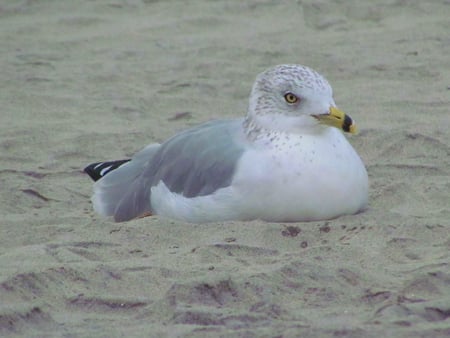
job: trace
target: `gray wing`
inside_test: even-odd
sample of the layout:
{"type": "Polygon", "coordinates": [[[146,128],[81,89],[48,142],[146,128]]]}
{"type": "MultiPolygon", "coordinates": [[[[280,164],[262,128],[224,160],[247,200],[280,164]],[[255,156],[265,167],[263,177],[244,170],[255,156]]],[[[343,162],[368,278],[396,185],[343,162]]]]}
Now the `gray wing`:
{"type": "MultiPolygon", "coordinates": [[[[131,160],[121,165],[117,168],[109,172],[98,180],[94,185],[94,193],[92,197],[92,200],[94,208],[99,214],[106,216],[113,216],[123,197],[133,183],[142,173],[148,161],[150,161],[156,153],[160,146],[159,144],[151,144],[134,155],[131,160]]],[[[143,208],[145,204],[142,203],[139,208],[143,208]]],[[[150,208],[148,204],[147,209],[150,208]]]]}
{"type": "MultiPolygon", "coordinates": [[[[115,209],[114,217],[117,222],[126,221],[152,212],[150,203],[151,187],[163,181],[170,191],[177,193],[189,198],[211,194],[219,189],[230,185],[232,180],[236,165],[244,150],[245,142],[242,126],[242,119],[225,121],[213,121],[185,131],[173,137],[161,145],[146,163],[142,170],[140,175],[135,177],[115,209]]],[[[134,160],[124,165],[134,166],[134,160]]],[[[114,170],[119,173],[123,167],[114,170]]]]}

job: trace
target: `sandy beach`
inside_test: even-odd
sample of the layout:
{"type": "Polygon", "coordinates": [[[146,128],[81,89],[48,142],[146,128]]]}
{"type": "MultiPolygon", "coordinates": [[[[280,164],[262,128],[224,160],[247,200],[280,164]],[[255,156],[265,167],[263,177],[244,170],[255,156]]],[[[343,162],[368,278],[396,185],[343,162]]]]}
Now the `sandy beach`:
{"type": "Polygon", "coordinates": [[[0,336],[27,337],[450,337],[450,4],[449,0],[423,1],[306,1],[188,1],[114,0],[80,1],[1,1],[0,7],[0,336]],[[284,63],[302,63],[322,73],[332,84],[337,105],[356,120],[361,133],[348,138],[365,163],[370,177],[370,206],[364,213],[322,222],[287,223],[245,222],[187,224],[158,217],[150,217],[119,224],[94,214],[90,200],[93,182],[81,171],[90,162],[127,158],[149,143],[160,142],[186,128],[216,118],[245,116],[249,93],[256,75],[270,66],[284,63]]]}

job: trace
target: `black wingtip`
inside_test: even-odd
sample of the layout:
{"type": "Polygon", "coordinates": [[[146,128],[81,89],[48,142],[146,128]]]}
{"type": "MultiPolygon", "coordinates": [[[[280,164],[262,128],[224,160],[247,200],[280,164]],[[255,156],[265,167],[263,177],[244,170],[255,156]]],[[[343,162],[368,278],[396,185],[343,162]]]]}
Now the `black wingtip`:
{"type": "Polygon", "coordinates": [[[89,165],[84,168],[84,172],[88,174],[91,178],[92,180],[97,181],[104,176],[110,172],[116,169],[125,163],[129,162],[131,160],[129,159],[124,159],[126,160],[121,160],[105,162],[100,162],[94,163],[89,165]]]}

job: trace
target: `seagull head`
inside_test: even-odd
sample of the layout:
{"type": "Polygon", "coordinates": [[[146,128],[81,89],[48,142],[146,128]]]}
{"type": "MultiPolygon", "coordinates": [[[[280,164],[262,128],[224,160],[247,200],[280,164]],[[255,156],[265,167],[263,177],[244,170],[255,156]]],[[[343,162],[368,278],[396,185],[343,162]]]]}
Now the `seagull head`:
{"type": "Polygon", "coordinates": [[[349,133],[356,133],[356,127],[351,117],[337,108],[333,98],[331,86],[325,78],[314,70],[305,66],[292,64],[286,64],[273,67],[258,75],[252,89],[249,105],[248,116],[253,122],[266,129],[288,132],[314,132],[324,127],[335,127],[349,133]]]}

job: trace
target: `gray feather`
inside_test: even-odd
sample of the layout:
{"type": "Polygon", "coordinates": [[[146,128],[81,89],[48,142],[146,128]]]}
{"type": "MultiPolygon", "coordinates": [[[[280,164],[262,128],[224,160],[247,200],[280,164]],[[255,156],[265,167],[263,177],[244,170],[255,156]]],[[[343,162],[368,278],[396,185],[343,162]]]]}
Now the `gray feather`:
{"type": "Polygon", "coordinates": [[[145,150],[135,155],[131,161],[123,165],[100,180],[99,183],[105,180],[100,187],[101,191],[99,194],[103,204],[107,206],[108,214],[112,211],[117,222],[126,221],[140,216],[146,213],[153,213],[150,203],[152,187],[163,181],[170,191],[180,194],[188,198],[213,194],[216,190],[230,185],[232,180],[237,163],[244,150],[245,142],[242,125],[242,119],[237,120],[213,121],[185,131],[173,137],[161,145],[146,152],[145,150]],[[110,196],[111,192],[115,196],[110,196]]]}

